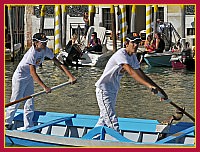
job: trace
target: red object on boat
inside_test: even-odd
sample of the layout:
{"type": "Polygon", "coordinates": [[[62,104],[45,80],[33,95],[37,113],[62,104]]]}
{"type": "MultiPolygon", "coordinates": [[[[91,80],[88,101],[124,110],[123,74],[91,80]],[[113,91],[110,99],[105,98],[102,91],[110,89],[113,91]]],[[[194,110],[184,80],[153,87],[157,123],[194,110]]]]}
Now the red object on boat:
{"type": "Polygon", "coordinates": [[[179,61],[175,60],[176,61],[171,61],[172,65],[172,68],[175,69],[183,69],[187,66],[185,65],[179,61]]]}

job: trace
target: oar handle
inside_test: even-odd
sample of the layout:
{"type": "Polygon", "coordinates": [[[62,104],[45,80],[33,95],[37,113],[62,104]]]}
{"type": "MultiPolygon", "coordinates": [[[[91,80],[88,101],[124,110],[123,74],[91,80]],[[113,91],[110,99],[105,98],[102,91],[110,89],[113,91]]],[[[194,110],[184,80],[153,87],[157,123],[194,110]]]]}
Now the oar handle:
{"type": "MultiPolygon", "coordinates": [[[[51,90],[52,91],[62,87],[71,83],[72,82],[66,82],[64,83],[63,83],[59,85],[52,87],[51,90]]],[[[41,91],[37,93],[30,95],[31,97],[35,97],[40,95],[46,93],[45,89],[44,91],[41,91]]]]}
{"type": "Polygon", "coordinates": [[[51,90],[54,90],[62,87],[66,85],[72,84],[72,82],[67,82],[63,83],[59,85],[52,87],[51,90]]]}
{"type": "Polygon", "coordinates": [[[23,101],[29,99],[33,97],[31,96],[27,96],[18,100],[12,101],[14,102],[9,102],[9,103],[4,106],[7,107],[8,107],[15,104],[23,101]]]}
{"type": "MultiPolygon", "coordinates": [[[[15,104],[23,101],[29,99],[40,95],[46,93],[46,91],[40,91],[40,92],[33,94],[29,96],[27,96],[18,100],[12,101],[14,102],[10,102],[4,106],[7,107],[8,107],[15,104]]],[[[63,83],[59,85],[55,86],[51,88],[52,91],[56,89],[60,88],[66,85],[71,84],[71,82],[66,82],[64,83],[63,83]]]]}

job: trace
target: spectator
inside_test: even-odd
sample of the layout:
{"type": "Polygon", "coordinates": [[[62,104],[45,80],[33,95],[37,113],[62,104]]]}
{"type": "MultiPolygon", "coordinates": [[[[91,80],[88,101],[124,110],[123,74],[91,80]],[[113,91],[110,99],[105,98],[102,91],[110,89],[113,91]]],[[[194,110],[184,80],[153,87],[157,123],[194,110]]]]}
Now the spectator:
{"type": "Polygon", "coordinates": [[[162,33],[164,32],[164,28],[165,26],[163,22],[164,21],[162,21],[159,19],[157,19],[157,32],[162,33]]]}
{"type": "Polygon", "coordinates": [[[147,40],[145,41],[144,46],[145,48],[147,53],[150,53],[154,51],[155,49],[155,44],[153,42],[153,36],[151,34],[147,36],[147,40]]]}
{"type": "Polygon", "coordinates": [[[180,41],[178,41],[174,47],[173,46],[172,52],[181,52],[181,48],[182,48],[180,41]]]}
{"type": "Polygon", "coordinates": [[[163,53],[163,52],[165,48],[165,42],[164,41],[161,37],[161,33],[157,32],[156,31],[154,38],[155,36],[155,49],[156,53],[163,53]]]}
{"type": "Polygon", "coordinates": [[[97,38],[97,33],[95,32],[93,32],[91,36],[91,40],[89,41],[88,48],[85,50],[89,52],[94,52],[92,51],[97,52],[102,52],[102,47],[101,42],[99,38],[97,38]]]}
{"type": "Polygon", "coordinates": [[[89,27],[89,21],[88,12],[85,12],[83,18],[83,19],[85,23],[84,34],[84,38],[86,38],[89,27]]]}
{"type": "Polygon", "coordinates": [[[72,46],[76,43],[77,39],[77,35],[75,34],[73,34],[71,40],[69,40],[68,44],[66,46],[66,51],[69,53],[71,49],[72,46]]]}

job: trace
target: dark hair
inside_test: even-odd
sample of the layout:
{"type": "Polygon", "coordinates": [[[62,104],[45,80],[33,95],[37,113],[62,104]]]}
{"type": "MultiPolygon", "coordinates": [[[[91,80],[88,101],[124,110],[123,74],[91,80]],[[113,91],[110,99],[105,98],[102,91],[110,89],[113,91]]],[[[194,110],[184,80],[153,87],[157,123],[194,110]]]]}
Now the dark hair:
{"type": "Polygon", "coordinates": [[[98,33],[94,32],[91,34],[95,36],[95,38],[97,38],[97,34],[98,33]]]}
{"type": "Polygon", "coordinates": [[[190,43],[189,42],[185,42],[185,47],[189,47],[190,45],[190,43]]]}
{"type": "Polygon", "coordinates": [[[147,37],[148,38],[149,36],[152,40],[153,38],[152,33],[151,35],[150,33],[147,37]]]}
{"type": "Polygon", "coordinates": [[[88,12],[84,12],[83,16],[85,19],[86,15],[88,18],[88,12]]]}
{"type": "Polygon", "coordinates": [[[159,32],[154,33],[157,34],[158,37],[161,38],[161,33],[159,32]]]}

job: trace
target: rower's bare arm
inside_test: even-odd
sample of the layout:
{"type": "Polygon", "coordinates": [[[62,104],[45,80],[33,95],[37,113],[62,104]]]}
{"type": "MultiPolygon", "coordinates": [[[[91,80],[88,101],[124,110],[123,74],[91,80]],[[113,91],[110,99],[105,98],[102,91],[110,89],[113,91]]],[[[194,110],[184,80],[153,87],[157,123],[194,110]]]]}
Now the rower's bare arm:
{"type": "Polygon", "coordinates": [[[57,61],[59,60],[55,57],[54,56],[53,60],[56,65],[57,66],[63,71],[64,71],[67,76],[69,77],[70,81],[70,82],[75,83],[76,81],[76,79],[66,67],[66,66],[61,63],[59,62],[61,61],[57,61]]]}
{"type": "Polygon", "coordinates": [[[51,92],[51,88],[47,87],[40,78],[36,72],[36,69],[34,65],[29,65],[30,69],[30,73],[34,81],[38,83],[46,92],[46,93],[50,93],[51,92]]]}
{"type": "Polygon", "coordinates": [[[153,86],[138,74],[129,64],[124,64],[122,65],[125,70],[129,73],[129,75],[141,84],[142,84],[149,88],[152,88],[153,86]]]}

